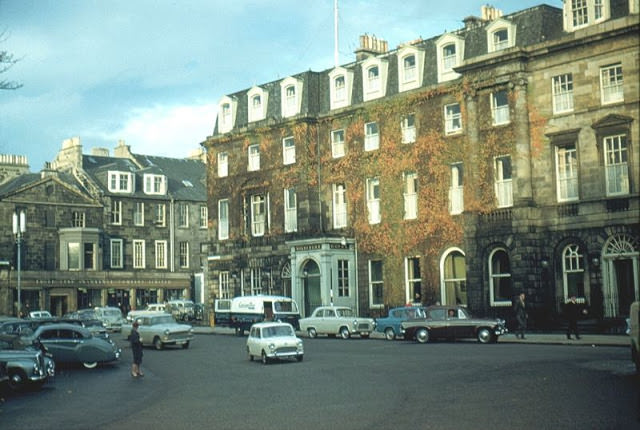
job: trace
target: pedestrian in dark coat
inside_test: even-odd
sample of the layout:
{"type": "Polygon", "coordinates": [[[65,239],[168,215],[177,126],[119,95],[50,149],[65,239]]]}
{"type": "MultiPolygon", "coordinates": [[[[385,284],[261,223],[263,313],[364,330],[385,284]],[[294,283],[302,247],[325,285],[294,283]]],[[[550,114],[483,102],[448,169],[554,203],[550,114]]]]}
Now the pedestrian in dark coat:
{"type": "Polygon", "coordinates": [[[133,362],[131,372],[132,377],[140,377],[144,376],[140,368],[142,360],[143,352],[143,347],[138,330],[139,325],[137,322],[133,322],[132,329],[129,338],[133,356],[133,362]]]}
{"type": "Polygon", "coordinates": [[[525,294],[521,292],[514,305],[514,310],[515,316],[518,326],[516,332],[516,337],[518,338],[525,339],[525,332],[527,325],[528,313],[527,315],[525,300],[525,294]]]}
{"type": "Polygon", "coordinates": [[[568,323],[566,335],[567,339],[571,339],[571,333],[575,334],[576,339],[580,339],[577,321],[581,313],[586,313],[586,308],[581,312],[578,304],[576,301],[576,296],[572,295],[569,300],[565,305],[565,315],[567,319],[568,323]]]}

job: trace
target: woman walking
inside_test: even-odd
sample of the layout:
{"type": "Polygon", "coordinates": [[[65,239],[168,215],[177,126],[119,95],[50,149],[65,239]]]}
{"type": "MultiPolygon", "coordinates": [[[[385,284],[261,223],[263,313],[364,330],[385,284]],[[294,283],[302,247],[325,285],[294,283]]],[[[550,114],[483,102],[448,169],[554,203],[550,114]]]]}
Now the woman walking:
{"type": "Polygon", "coordinates": [[[139,324],[135,321],[132,326],[132,330],[129,338],[132,351],[133,355],[133,362],[131,372],[132,377],[140,377],[144,376],[140,368],[142,360],[143,352],[143,348],[138,330],[139,324]]]}

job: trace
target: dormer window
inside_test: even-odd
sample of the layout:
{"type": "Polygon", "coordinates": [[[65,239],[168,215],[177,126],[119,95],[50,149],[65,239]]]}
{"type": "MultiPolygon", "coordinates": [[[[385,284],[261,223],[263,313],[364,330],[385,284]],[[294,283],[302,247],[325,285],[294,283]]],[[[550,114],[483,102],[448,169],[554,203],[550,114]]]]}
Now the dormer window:
{"type": "Polygon", "coordinates": [[[248,105],[248,122],[253,122],[265,119],[266,117],[266,113],[268,96],[268,92],[259,87],[254,87],[249,90],[247,95],[248,105]]]}
{"type": "Polygon", "coordinates": [[[338,67],[329,73],[330,85],[330,108],[335,109],[348,106],[351,104],[351,94],[353,79],[353,72],[350,71],[341,67],[338,67]]]}
{"type": "Polygon", "coordinates": [[[564,11],[564,27],[565,31],[574,31],[577,29],[589,26],[605,20],[610,17],[610,11],[609,0],[566,0],[563,5],[564,11]]]}
{"type": "Polygon", "coordinates": [[[486,28],[488,52],[489,53],[505,49],[515,46],[516,32],[516,25],[505,19],[500,18],[493,21],[486,28]]]}
{"type": "Polygon", "coordinates": [[[414,46],[406,46],[399,49],[398,54],[398,91],[400,92],[418,88],[422,84],[424,57],[424,52],[414,46]]]}
{"type": "Polygon", "coordinates": [[[248,147],[248,171],[256,171],[260,170],[260,150],[258,144],[253,144],[248,147]]]}
{"type": "Polygon", "coordinates": [[[294,78],[290,77],[285,79],[280,83],[281,87],[281,112],[283,117],[290,117],[300,113],[301,105],[302,82],[294,78]]]}
{"type": "Polygon", "coordinates": [[[144,174],[144,193],[150,195],[162,195],[166,194],[166,177],[163,175],[148,174],[144,174]]]}
{"type": "Polygon", "coordinates": [[[115,193],[133,193],[134,189],[134,177],[132,172],[108,171],[108,191],[115,193]]]}
{"type": "Polygon", "coordinates": [[[374,57],[370,57],[362,64],[363,78],[363,100],[367,101],[385,96],[386,92],[386,88],[388,64],[387,61],[374,57]]]}
{"type": "Polygon", "coordinates": [[[235,122],[235,118],[237,106],[237,102],[230,97],[226,96],[220,100],[218,107],[218,133],[226,133],[232,130],[235,122]]]}
{"type": "Polygon", "coordinates": [[[437,50],[438,82],[442,82],[452,80],[458,78],[460,75],[454,71],[454,68],[462,64],[464,48],[464,38],[450,34],[445,34],[440,37],[436,43],[437,50]]]}

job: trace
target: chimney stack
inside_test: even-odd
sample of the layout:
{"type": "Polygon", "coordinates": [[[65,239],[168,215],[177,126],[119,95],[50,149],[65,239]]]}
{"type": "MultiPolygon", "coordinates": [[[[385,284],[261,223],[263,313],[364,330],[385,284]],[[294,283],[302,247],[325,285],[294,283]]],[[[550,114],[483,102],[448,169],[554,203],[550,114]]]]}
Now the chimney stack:
{"type": "Polygon", "coordinates": [[[382,39],[379,39],[374,35],[365,34],[360,36],[360,46],[355,52],[357,61],[360,61],[376,55],[386,53],[388,50],[388,42],[382,39]]]}

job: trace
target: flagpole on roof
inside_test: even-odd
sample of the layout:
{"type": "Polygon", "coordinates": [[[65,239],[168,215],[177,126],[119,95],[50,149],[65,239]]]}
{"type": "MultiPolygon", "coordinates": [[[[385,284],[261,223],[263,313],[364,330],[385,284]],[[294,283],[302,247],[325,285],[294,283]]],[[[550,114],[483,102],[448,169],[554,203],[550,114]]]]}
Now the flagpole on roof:
{"type": "Polygon", "coordinates": [[[339,66],[338,45],[338,0],[334,0],[334,64],[336,68],[339,66]]]}

